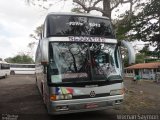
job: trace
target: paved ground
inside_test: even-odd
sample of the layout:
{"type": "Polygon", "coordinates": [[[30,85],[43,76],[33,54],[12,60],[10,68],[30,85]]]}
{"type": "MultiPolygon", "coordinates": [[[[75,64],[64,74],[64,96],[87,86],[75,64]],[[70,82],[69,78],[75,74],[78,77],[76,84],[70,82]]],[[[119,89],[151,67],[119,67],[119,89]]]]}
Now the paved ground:
{"type": "Polygon", "coordinates": [[[9,76],[8,78],[4,79],[0,79],[0,120],[2,117],[2,120],[6,120],[5,117],[15,118],[18,117],[18,120],[38,120],[36,119],[45,120],[65,120],[98,120],[110,120],[112,119],[117,120],[117,114],[147,114],[145,113],[154,114],[160,114],[160,84],[157,84],[153,82],[140,81],[138,84],[134,84],[131,80],[125,80],[126,94],[127,92],[124,103],[121,107],[117,107],[116,109],[111,109],[103,111],[90,112],[84,113],[79,113],[66,115],[56,116],[49,116],[47,113],[41,97],[35,84],[35,81],[34,76],[20,75],[16,75],[14,76],[9,76]]]}

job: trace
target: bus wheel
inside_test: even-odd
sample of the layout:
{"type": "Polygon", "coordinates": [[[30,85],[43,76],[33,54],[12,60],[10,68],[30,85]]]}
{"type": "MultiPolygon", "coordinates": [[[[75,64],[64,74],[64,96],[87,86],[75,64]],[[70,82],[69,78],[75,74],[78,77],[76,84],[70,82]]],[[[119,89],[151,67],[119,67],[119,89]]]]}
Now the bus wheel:
{"type": "Polygon", "coordinates": [[[13,71],[10,72],[11,75],[15,75],[15,72],[13,71]]]}
{"type": "Polygon", "coordinates": [[[44,104],[46,104],[46,102],[44,90],[43,83],[41,86],[42,96],[44,104]]]}
{"type": "Polygon", "coordinates": [[[37,84],[37,76],[36,78],[36,86],[37,84]]]}
{"type": "Polygon", "coordinates": [[[4,78],[7,78],[7,74],[5,74],[4,78]]]}
{"type": "Polygon", "coordinates": [[[2,78],[6,78],[7,77],[6,73],[2,78]]]}

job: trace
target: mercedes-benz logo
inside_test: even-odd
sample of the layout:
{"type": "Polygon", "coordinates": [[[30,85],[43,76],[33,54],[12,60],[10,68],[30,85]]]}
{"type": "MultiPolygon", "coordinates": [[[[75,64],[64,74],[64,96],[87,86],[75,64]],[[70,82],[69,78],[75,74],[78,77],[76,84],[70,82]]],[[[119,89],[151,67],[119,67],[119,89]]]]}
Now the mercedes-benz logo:
{"type": "Polygon", "coordinates": [[[91,91],[90,93],[90,97],[95,97],[95,95],[96,95],[94,91],[91,91]]]}

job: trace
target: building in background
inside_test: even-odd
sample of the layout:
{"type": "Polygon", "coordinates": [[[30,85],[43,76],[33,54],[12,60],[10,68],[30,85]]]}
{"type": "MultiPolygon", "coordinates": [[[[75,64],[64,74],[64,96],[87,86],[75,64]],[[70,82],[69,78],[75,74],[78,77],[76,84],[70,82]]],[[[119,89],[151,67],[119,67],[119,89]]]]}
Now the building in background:
{"type": "Polygon", "coordinates": [[[154,62],[152,63],[142,63],[133,65],[126,68],[125,69],[125,77],[129,77],[133,78],[135,75],[139,75],[141,78],[142,79],[146,79],[155,80],[159,79],[160,73],[160,62],[154,62]]]}

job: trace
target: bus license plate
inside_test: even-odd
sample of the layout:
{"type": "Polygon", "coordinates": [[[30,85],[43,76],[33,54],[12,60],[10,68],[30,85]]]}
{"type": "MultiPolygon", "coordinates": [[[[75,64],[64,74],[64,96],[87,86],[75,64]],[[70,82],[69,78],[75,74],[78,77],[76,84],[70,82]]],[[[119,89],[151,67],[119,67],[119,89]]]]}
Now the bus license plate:
{"type": "Polygon", "coordinates": [[[99,106],[95,103],[89,103],[87,104],[86,104],[85,108],[87,109],[96,108],[99,106]]]}

